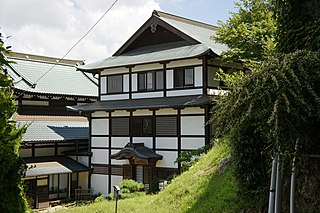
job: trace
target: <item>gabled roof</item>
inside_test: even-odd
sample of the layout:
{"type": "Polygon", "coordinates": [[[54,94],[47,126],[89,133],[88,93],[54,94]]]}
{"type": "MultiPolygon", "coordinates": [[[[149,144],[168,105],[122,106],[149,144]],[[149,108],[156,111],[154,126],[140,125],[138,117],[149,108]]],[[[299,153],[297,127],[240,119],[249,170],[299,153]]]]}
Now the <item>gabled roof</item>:
{"type": "Polygon", "coordinates": [[[73,116],[19,116],[16,118],[17,124],[21,126],[26,124],[29,125],[22,139],[23,142],[33,143],[34,142],[64,142],[78,140],[87,140],[89,136],[89,126],[88,122],[85,117],[73,116]]]}
{"type": "Polygon", "coordinates": [[[143,143],[133,143],[129,142],[125,147],[118,152],[110,156],[111,159],[118,159],[116,160],[128,159],[137,158],[147,160],[160,160],[164,157],[160,155],[153,152],[150,148],[146,147],[145,147],[143,143]]]}
{"type": "Polygon", "coordinates": [[[5,57],[16,63],[11,63],[9,68],[7,69],[9,74],[13,80],[14,86],[17,90],[27,91],[28,93],[32,93],[48,95],[56,95],[73,96],[95,98],[98,96],[98,80],[94,78],[91,74],[76,71],[76,64],[83,64],[83,61],[69,60],[62,60],[60,61],[56,58],[17,53],[13,53],[5,57]]]}
{"type": "Polygon", "coordinates": [[[120,100],[104,101],[85,104],[81,105],[73,106],[72,107],[68,106],[66,107],[70,110],[82,112],[89,112],[102,110],[104,111],[125,110],[148,109],[171,108],[175,108],[194,107],[203,106],[211,102],[210,96],[204,95],[200,96],[194,95],[192,96],[169,97],[157,98],[131,99],[125,100],[120,100]]]}
{"type": "Polygon", "coordinates": [[[106,68],[110,68],[143,64],[154,62],[162,62],[187,58],[198,57],[210,52],[214,55],[219,56],[223,51],[227,49],[226,46],[217,43],[209,38],[214,35],[217,28],[214,26],[158,11],[154,11],[151,16],[120,48],[112,57],[87,65],[77,66],[78,70],[95,73],[106,68]]]}

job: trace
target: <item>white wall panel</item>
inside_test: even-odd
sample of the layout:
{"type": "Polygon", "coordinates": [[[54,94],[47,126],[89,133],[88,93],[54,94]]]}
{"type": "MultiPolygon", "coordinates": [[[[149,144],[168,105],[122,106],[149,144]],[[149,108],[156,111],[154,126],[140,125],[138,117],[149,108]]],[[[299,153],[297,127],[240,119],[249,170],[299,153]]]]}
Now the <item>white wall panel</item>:
{"type": "Polygon", "coordinates": [[[108,195],[108,185],[109,185],[108,181],[108,177],[107,175],[93,174],[92,173],[91,180],[91,188],[92,188],[94,192],[93,193],[95,194],[100,193],[106,195],[108,195]]]}
{"type": "Polygon", "coordinates": [[[123,75],[123,92],[129,92],[129,75],[123,75]]]}
{"type": "Polygon", "coordinates": [[[108,135],[109,133],[109,119],[92,119],[91,122],[92,122],[91,125],[91,131],[92,135],[108,135]]]}
{"type": "Polygon", "coordinates": [[[108,117],[108,113],[104,111],[96,111],[90,114],[92,115],[90,116],[95,117],[108,117]]]}
{"type": "Polygon", "coordinates": [[[207,94],[209,95],[213,95],[220,96],[225,95],[229,92],[227,90],[217,89],[207,89],[207,94]]]}
{"type": "Polygon", "coordinates": [[[154,63],[152,64],[138,65],[132,68],[132,72],[147,71],[158,70],[163,68],[163,65],[159,63],[154,63]]]}
{"type": "Polygon", "coordinates": [[[123,148],[129,141],[130,143],[130,138],[128,137],[112,137],[111,140],[111,146],[114,148],[123,148]]]}
{"type": "Polygon", "coordinates": [[[117,110],[113,112],[112,112],[111,116],[113,117],[122,116],[129,116],[130,114],[131,113],[125,110],[117,110]]]}
{"type": "Polygon", "coordinates": [[[166,73],[166,87],[167,89],[171,89],[174,88],[173,79],[174,79],[173,74],[173,69],[169,69],[171,70],[167,70],[166,73]]]}
{"type": "Polygon", "coordinates": [[[205,134],[205,130],[204,126],[205,122],[204,120],[204,116],[181,116],[181,135],[203,135],[205,134]]]}
{"type": "Polygon", "coordinates": [[[195,87],[199,87],[203,85],[203,77],[202,66],[198,67],[195,67],[194,71],[195,73],[195,81],[194,83],[195,87]]]}
{"type": "Polygon", "coordinates": [[[202,109],[199,107],[190,107],[186,108],[182,110],[181,109],[181,114],[203,114],[205,113],[204,109],[202,109]]]}
{"type": "Polygon", "coordinates": [[[175,137],[159,137],[157,138],[156,139],[156,148],[159,149],[178,149],[178,139],[175,137]]]}
{"type": "Polygon", "coordinates": [[[201,147],[205,146],[205,138],[181,138],[181,149],[197,149],[201,147]]]}
{"type": "Polygon", "coordinates": [[[92,137],[91,140],[92,144],[90,145],[93,147],[106,147],[107,149],[109,142],[109,138],[107,137],[92,137]]]}
{"type": "Polygon", "coordinates": [[[106,75],[118,74],[127,73],[129,72],[129,69],[125,67],[121,67],[117,68],[105,69],[101,72],[101,76],[106,75]]]}
{"type": "Polygon", "coordinates": [[[167,95],[168,97],[177,96],[183,96],[194,95],[198,95],[202,94],[202,89],[184,89],[182,90],[177,90],[167,91],[167,95]]]}
{"type": "Polygon", "coordinates": [[[109,150],[105,149],[106,150],[100,149],[92,149],[93,154],[92,157],[92,163],[102,164],[106,164],[108,163],[109,153],[108,155],[109,150]]]}
{"type": "Polygon", "coordinates": [[[105,93],[107,93],[107,77],[101,77],[100,80],[100,89],[102,94],[105,93]]]}
{"type": "Polygon", "coordinates": [[[137,91],[138,77],[136,76],[139,76],[135,73],[133,74],[132,75],[132,90],[133,92],[137,91]]]}
{"type": "MultiPolygon", "coordinates": [[[[118,185],[119,187],[119,183],[123,180],[123,177],[122,176],[118,176],[112,175],[111,178],[111,184],[112,188],[114,185],[118,185]]],[[[113,188],[112,189],[113,191],[113,188]]]]}
{"type": "Polygon", "coordinates": [[[144,146],[151,148],[152,148],[153,144],[153,138],[151,137],[133,137],[133,143],[144,143],[144,146]]]}
{"type": "Polygon", "coordinates": [[[176,67],[187,66],[202,65],[202,60],[200,59],[184,59],[186,60],[172,61],[171,62],[167,64],[167,68],[172,68],[176,67]]]}
{"type": "Polygon", "coordinates": [[[132,96],[133,99],[151,98],[162,97],[164,96],[162,91],[157,91],[159,92],[153,92],[137,93],[133,93],[132,96]]]}
{"type": "Polygon", "coordinates": [[[46,156],[53,156],[54,154],[54,150],[55,152],[54,148],[36,148],[35,151],[35,157],[46,156]]]}
{"type": "Polygon", "coordinates": [[[158,151],[155,153],[162,155],[163,157],[163,159],[158,161],[157,163],[157,167],[161,167],[174,168],[178,168],[178,164],[174,163],[178,156],[177,152],[175,151],[158,151]]]}
{"type": "Polygon", "coordinates": [[[152,115],[152,111],[148,110],[137,110],[133,112],[133,115],[136,116],[145,116],[152,115]]]}
{"type": "Polygon", "coordinates": [[[20,157],[24,158],[25,157],[31,157],[32,155],[32,149],[19,149],[19,153],[20,157]]]}
{"type": "Polygon", "coordinates": [[[65,155],[61,152],[67,151],[71,151],[75,150],[75,146],[69,147],[64,147],[58,146],[57,154],[60,155],[65,155]]]}
{"type": "Polygon", "coordinates": [[[78,162],[79,162],[84,165],[86,166],[90,166],[88,164],[88,158],[90,157],[86,156],[78,156],[78,162]]]}
{"type": "Polygon", "coordinates": [[[156,111],[156,115],[177,115],[177,110],[169,108],[164,108],[156,111]]]}
{"type": "Polygon", "coordinates": [[[101,95],[101,101],[114,100],[130,99],[129,98],[129,94],[119,94],[117,95],[101,95]]]}

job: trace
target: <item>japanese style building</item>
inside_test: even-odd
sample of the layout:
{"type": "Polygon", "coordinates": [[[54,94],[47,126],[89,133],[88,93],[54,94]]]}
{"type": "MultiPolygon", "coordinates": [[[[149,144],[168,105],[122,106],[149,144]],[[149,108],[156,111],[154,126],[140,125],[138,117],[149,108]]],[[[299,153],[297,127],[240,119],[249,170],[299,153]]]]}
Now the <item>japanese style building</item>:
{"type": "Polygon", "coordinates": [[[75,197],[75,189],[90,189],[91,182],[90,177],[90,172],[91,151],[88,146],[89,128],[89,123],[86,117],[81,116],[77,113],[67,111],[66,106],[89,103],[97,101],[98,95],[98,81],[92,74],[76,71],[75,64],[83,64],[83,61],[69,60],[59,60],[55,58],[17,53],[12,53],[6,57],[16,63],[11,63],[7,70],[13,81],[14,85],[14,91],[17,107],[17,111],[11,118],[17,122],[17,125],[28,125],[27,130],[23,137],[22,146],[20,150],[20,155],[26,163],[28,168],[26,170],[25,181],[27,188],[26,192],[33,208],[41,208],[48,207],[50,201],[75,197]]]}
{"type": "Polygon", "coordinates": [[[70,110],[77,111],[88,116],[90,129],[90,137],[89,148],[92,153],[91,161],[89,167],[94,169],[91,179],[91,186],[94,191],[106,194],[110,193],[113,185],[117,185],[122,180],[126,178],[133,179],[148,184],[156,177],[164,178],[171,174],[179,172],[180,164],[174,163],[180,152],[197,149],[209,143],[213,134],[210,125],[206,125],[210,115],[211,101],[211,96],[220,94],[223,83],[215,79],[219,67],[225,70],[232,68],[243,69],[240,64],[225,65],[221,67],[219,55],[227,48],[214,42],[210,37],[215,34],[216,27],[206,24],[154,10],[151,16],[112,57],[94,63],[78,66],[79,71],[95,74],[99,75],[99,102],[91,103],[69,107],[70,110]]]}

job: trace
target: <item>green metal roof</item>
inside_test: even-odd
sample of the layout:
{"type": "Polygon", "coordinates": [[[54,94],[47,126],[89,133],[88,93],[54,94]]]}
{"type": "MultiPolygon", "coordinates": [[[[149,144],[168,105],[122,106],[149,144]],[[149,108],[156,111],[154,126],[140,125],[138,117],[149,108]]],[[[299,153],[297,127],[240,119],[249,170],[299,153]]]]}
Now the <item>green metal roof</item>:
{"type": "Polygon", "coordinates": [[[157,11],[154,11],[151,17],[116,53],[114,56],[86,65],[78,66],[78,70],[82,70],[88,72],[97,72],[103,69],[125,66],[144,64],[155,62],[160,62],[197,57],[210,52],[214,53],[216,55],[222,55],[220,54],[228,48],[225,45],[219,44],[209,38],[214,35],[217,28],[211,25],[206,24],[165,13],[157,11]],[[147,46],[143,48],[138,48],[128,52],[123,53],[124,48],[134,41],[143,31],[149,28],[149,26],[153,21],[166,27],[170,30],[175,31],[175,34],[179,34],[183,38],[191,38],[194,42],[188,43],[188,39],[183,42],[175,42],[163,44],[147,46]]]}
{"type": "Polygon", "coordinates": [[[9,65],[11,66],[8,71],[13,80],[15,89],[18,89],[30,92],[45,94],[68,95],[77,96],[98,97],[98,85],[97,87],[98,80],[91,75],[83,72],[76,71],[75,65],[65,64],[58,64],[53,67],[54,63],[50,61],[43,60],[32,60],[20,58],[10,57],[9,55],[9,59],[15,62],[9,65]],[[34,88],[31,86],[34,84],[34,88]]]}

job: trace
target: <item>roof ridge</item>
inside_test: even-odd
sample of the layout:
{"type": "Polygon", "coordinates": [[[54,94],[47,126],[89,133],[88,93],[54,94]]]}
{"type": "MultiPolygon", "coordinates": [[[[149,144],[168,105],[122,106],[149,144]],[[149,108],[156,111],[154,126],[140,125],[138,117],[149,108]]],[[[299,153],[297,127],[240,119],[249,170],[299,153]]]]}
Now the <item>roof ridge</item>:
{"type": "Polygon", "coordinates": [[[189,24],[210,29],[217,30],[218,28],[217,26],[202,22],[194,20],[180,16],[175,15],[173,14],[167,13],[162,11],[154,10],[152,14],[157,16],[159,17],[168,18],[179,21],[189,24]]]}
{"type": "Polygon", "coordinates": [[[27,61],[40,62],[50,64],[62,65],[69,66],[74,66],[78,64],[84,65],[84,60],[67,59],[63,59],[55,57],[46,56],[31,54],[15,52],[9,52],[11,53],[6,56],[9,58],[14,59],[27,61]]]}

